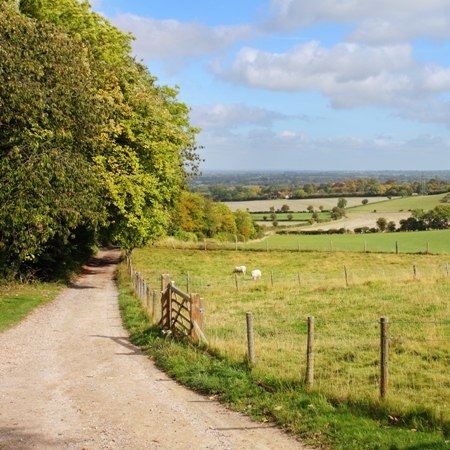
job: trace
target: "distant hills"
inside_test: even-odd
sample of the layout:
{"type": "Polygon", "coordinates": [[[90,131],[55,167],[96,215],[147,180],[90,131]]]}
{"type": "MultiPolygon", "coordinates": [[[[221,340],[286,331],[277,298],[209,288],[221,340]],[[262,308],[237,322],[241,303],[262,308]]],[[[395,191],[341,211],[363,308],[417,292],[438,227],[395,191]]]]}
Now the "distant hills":
{"type": "Polygon", "coordinates": [[[450,181],[450,170],[422,171],[407,171],[395,170],[373,171],[312,171],[307,170],[303,171],[205,171],[191,182],[193,186],[198,185],[220,184],[225,185],[253,185],[296,184],[315,183],[338,182],[350,179],[365,178],[365,179],[372,178],[380,182],[384,182],[388,180],[394,180],[398,183],[420,181],[424,182],[431,179],[438,179],[446,181],[450,181]]]}

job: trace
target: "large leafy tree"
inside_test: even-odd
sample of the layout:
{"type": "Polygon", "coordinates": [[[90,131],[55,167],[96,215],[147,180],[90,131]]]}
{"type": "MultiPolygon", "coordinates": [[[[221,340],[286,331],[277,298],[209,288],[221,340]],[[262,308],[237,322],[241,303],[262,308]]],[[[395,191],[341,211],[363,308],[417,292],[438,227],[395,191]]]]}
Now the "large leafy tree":
{"type": "Polygon", "coordinates": [[[59,248],[62,252],[94,242],[101,236],[103,240],[131,248],[164,234],[174,202],[183,188],[189,171],[196,172],[198,161],[195,146],[196,129],[189,125],[189,108],[177,100],[177,90],[157,85],[157,81],[144,66],[136,62],[130,55],[131,37],[112,26],[104,18],[90,11],[88,3],[75,0],[10,0],[0,12],[0,178],[2,202],[10,206],[0,217],[0,250],[18,267],[57,258],[59,248]]]}
{"type": "Polygon", "coordinates": [[[82,45],[54,26],[31,21],[18,14],[13,4],[6,4],[0,15],[0,202],[0,258],[2,269],[14,273],[28,266],[46,253],[55,253],[49,247],[62,248],[61,244],[67,245],[76,238],[77,232],[83,229],[84,242],[93,241],[95,234],[106,217],[102,200],[98,174],[93,171],[86,154],[88,148],[92,148],[100,128],[99,115],[101,104],[96,101],[95,90],[90,82],[89,64],[82,45]]]}

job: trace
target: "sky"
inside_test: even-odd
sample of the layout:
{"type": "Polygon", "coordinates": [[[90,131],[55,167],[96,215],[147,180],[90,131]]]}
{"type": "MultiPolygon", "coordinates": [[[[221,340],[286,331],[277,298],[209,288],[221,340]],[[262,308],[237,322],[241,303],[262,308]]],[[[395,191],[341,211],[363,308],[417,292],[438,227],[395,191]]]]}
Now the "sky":
{"type": "Polygon", "coordinates": [[[190,106],[190,124],[201,129],[197,137],[202,170],[450,170],[450,0],[228,0],[219,2],[209,0],[92,0],[92,7],[117,27],[134,35],[133,56],[144,63],[160,84],[179,88],[178,99],[190,106]]]}

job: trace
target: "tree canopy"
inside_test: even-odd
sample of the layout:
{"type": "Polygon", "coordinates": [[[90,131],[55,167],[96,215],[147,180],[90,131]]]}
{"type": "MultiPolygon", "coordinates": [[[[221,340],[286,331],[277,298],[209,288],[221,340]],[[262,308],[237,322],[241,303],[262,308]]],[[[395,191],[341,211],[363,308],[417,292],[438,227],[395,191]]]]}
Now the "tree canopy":
{"type": "Polygon", "coordinates": [[[131,248],[163,235],[168,226],[175,201],[184,187],[190,172],[196,172],[199,160],[195,148],[195,136],[198,131],[189,124],[189,107],[177,100],[178,90],[165,86],[160,86],[145,66],[135,61],[130,52],[132,37],[114,27],[99,15],[91,11],[88,3],[75,0],[4,0],[0,14],[0,205],[0,272],[3,276],[29,272],[49,271],[78,255],[85,254],[94,243],[107,242],[131,248]]]}

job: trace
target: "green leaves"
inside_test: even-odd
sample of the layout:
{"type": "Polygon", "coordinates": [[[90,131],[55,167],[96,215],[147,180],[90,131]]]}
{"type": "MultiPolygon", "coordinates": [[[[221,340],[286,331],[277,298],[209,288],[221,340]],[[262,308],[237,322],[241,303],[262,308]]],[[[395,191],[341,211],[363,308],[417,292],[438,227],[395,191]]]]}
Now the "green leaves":
{"type": "Polygon", "coordinates": [[[118,30],[97,14],[90,11],[88,2],[73,0],[20,0],[18,10],[16,2],[7,2],[0,14],[0,204],[4,206],[0,212],[0,274],[42,269],[42,262],[57,261],[59,256],[69,258],[81,249],[102,241],[132,248],[165,234],[174,202],[186,184],[187,170],[196,171],[199,161],[195,151],[195,134],[199,131],[189,125],[189,108],[176,100],[178,90],[158,86],[154,77],[130,56],[131,36],[118,30]]]}

